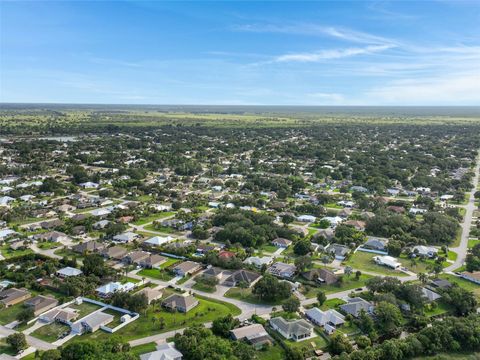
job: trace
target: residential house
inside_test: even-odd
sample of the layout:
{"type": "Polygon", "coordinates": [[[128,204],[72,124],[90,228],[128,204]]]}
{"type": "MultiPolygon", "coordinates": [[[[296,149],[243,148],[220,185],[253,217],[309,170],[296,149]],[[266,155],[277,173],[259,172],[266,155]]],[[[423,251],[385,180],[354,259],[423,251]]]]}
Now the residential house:
{"type": "Polygon", "coordinates": [[[189,311],[198,305],[199,301],[193,296],[187,293],[182,295],[177,294],[173,294],[167,298],[162,302],[162,306],[163,306],[169,309],[174,310],[185,313],[189,311]]]}
{"type": "Polygon", "coordinates": [[[99,242],[92,240],[93,241],[84,242],[73,246],[72,249],[74,252],[84,254],[82,253],[89,252],[98,252],[104,249],[105,245],[99,242]]]}
{"type": "Polygon", "coordinates": [[[350,250],[347,246],[334,243],[336,244],[329,244],[325,249],[325,250],[334,255],[335,259],[338,260],[344,260],[349,252],[350,252],[350,250]]]}
{"type": "Polygon", "coordinates": [[[274,261],[273,257],[263,256],[265,257],[259,257],[253,256],[244,260],[244,263],[247,264],[252,265],[258,268],[260,268],[264,265],[268,266],[269,265],[274,261]]]}
{"type": "Polygon", "coordinates": [[[42,313],[53,308],[54,307],[58,305],[58,300],[52,297],[49,297],[41,295],[38,295],[25,301],[25,306],[32,308],[34,312],[34,315],[37,316],[42,313]]]}
{"type": "Polygon", "coordinates": [[[48,241],[53,242],[59,242],[66,241],[70,240],[69,236],[61,232],[55,231],[43,233],[37,234],[32,237],[36,240],[48,241]]]}
{"type": "Polygon", "coordinates": [[[348,298],[348,299],[347,303],[340,306],[340,309],[346,313],[349,314],[357,318],[362,310],[368,313],[372,313],[373,311],[373,304],[359,297],[354,297],[356,298],[348,298]]]}
{"type": "Polygon", "coordinates": [[[352,213],[353,212],[352,209],[348,208],[343,208],[345,209],[340,210],[337,215],[342,218],[344,219],[349,217],[352,213]]]}
{"type": "Polygon", "coordinates": [[[373,259],[374,260],[376,264],[386,266],[396,270],[400,268],[401,268],[402,264],[395,259],[394,257],[388,256],[374,256],[373,259]]]}
{"type": "Polygon", "coordinates": [[[284,338],[289,339],[296,341],[304,340],[313,336],[313,328],[315,328],[303,319],[299,319],[287,321],[281,317],[276,317],[271,319],[270,319],[269,323],[273,329],[279,332],[284,338]]]}
{"type": "Polygon", "coordinates": [[[262,348],[266,345],[273,345],[273,340],[268,334],[264,328],[261,324],[253,324],[234,329],[230,331],[231,336],[233,340],[239,341],[243,340],[250,344],[258,350],[262,348]]]}
{"type": "Polygon", "coordinates": [[[385,240],[383,240],[375,238],[371,238],[365,242],[359,250],[361,250],[363,248],[370,250],[372,250],[384,252],[386,251],[386,246],[387,244],[385,240]]]}
{"type": "Polygon", "coordinates": [[[231,274],[230,276],[226,278],[223,284],[226,286],[237,286],[241,283],[247,284],[249,288],[261,278],[261,275],[257,273],[250,271],[242,269],[240,269],[231,274]]]}
{"type": "Polygon", "coordinates": [[[71,267],[65,267],[61,269],[59,269],[56,273],[56,275],[62,278],[73,277],[81,275],[83,273],[81,270],[71,267]]]}
{"type": "Polygon", "coordinates": [[[328,285],[334,284],[338,282],[338,276],[336,275],[330,270],[323,268],[315,268],[313,269],[302,273],[302,276],[306,279],[310,281],[315,281],[328,285]]]}
{"type": "Polygon", "coordinates": [[[135,288],[135,284],[128,282],[123,284],[119,282],[111,282],[97,288],[96,291],[100,297],[105,297],[103,298],[109,297],[115,293],[116,292],[128,292],[134,289],[135,288]]]}
{"type": "Polygon", "coordinates": [[[462,272],[460,276],[461,277],[472,282],[477,283],[475,284],[480,284],[480,271],[470,272],[464,271],[466,272],[462,272]]]}
{"type": "Polygon", "coordinates": [[[435,288],[443,289],[447,289],[453,286],[452,283],[447,280],[438,278],[440,279],[433,279],[430,283],[431,286],[435,288]]]}
{"type": "Polygon", "coordinates": [[[121,246],[112,246],[114,247],[109,247],[104,249],[101,254],[105,257],[110,259],[121,260],[127,253],[127,249],[121,246]]]}
{"type": "Polygon", "coordinates": [[[103,326],[105,326],[110,323],[114,320],[114,315],[105,313],[101,311],[97,311],[90,314],[76,322],[72,326],[72,332],[80,334],[87,332],[95,332],[103,326]]]}
{"type": "Polygon", "coordinates": [[[219,280],[221,279],[224,272],[224,270],[223,269],[211,266],[209,266],[202,274],[202,276],[212,278],[219,280]]]}
{"type": "Polygon", "coordinates": [[[122,261],[127,264],[136,264],[140,261],[148,257],[149,257],[150,253],[145,251],[133,251],[128,253],[123,257],[122,261]]]}
{"type": "Polygon", "coordinates": [[[193,274],[201,269],[202,267],[200,264],[192,261],[186,261],[177,265],[173,268],[173,272],[178,276],[184,276],[193,274]]]}
{"type": "Polygon", "coordinates": [[[287,239],[281,238],[276,238],[272,242],[271,241],[272,245],[282,248],[286,248],[292,244],[292,241],[287,239]]]}
{"type": "Polygon", "coordinates": [[[435,248],[430,246],[416,245],[418,246],[414,246],[412,250],[413,254],[417,254],[418,256],[432,258],[436,256],[438,252],[438,249],[435,248]]]}
{"type": "Polygon", "coordinates": [[[277,262],[273,264],[267,269],[267,272],[273,275],[284,278],[291,278],[295,275],[296,269],[295,265],[288,264],[281,262],[277,262]]]}
{"type": "Polygon", "coordinates": [[[62,226],[65,224],[64,221],[63,221],[59,219],[55,219],[57,220],[45,221],[40,223],[41,228],[48,230],[58,227],[62,226]]]}
{"type": "Polygon", "coordinates": [[[427,288],[423,287],[422,288],[423,297],[427,300],[425,301],[429,302],[429,303],[437,300],[441,298],[442,296],[435,292],[427,288]]]}
{"type": "Polygon", "coordinates": [[[168,261],[167,258],[156,254],[149,254],[149,256],[140,260],[134,263],[144,268],[150,269],[153,268],[160,268],[160,266],[164,263],[168,261]]]}
{"type": "Polygon", "coordinates": [[[237,255],[233,252],[225,250],[221,250],[218,254],[218,258],[226,260],[229,260],[235,257],[237,255]]]}
{"type": "Polygon", "coordinates": [[[357,220],[349,220],[344,222],[345,225],[353,227],[358,231],[364,231],[366,226],[366,222],[365,221],[357,220]]]}
{"type": "Polygon", "coordinates": [[[11,288],[0,291],[0,303],[2,303],[5,307],[9,307],[16,304],[28,299],[32,296],[31,295],[29,291],[25,289],[24,289],[11,288]]]}
{"type": "Polygon", "coordinates": [[[141,237],[140,235],[132,232],[124,232],[126,233],[119,234],[114,236],[113,239],[115,241],[123,243],[128,243],[132,241],[141,237]]]}
{"type": "Polygon", "coordinates": [[[315,325],[324,327],[325,331],[329,334],[333,333],[337,328],[345,323],[345,317],[341,314],[335,310],[331,309],[323,311],[315,307],[310,309],[305,312],[305,316],[315,325]]]}
{"type": "Polygon", "coordinates": [[[45,322],[49,323],[54,321],[66,324],[69,324],[79,316],[78,312],[74,310],[69,308],[65,308],[61,309],[60,308],[56,308],[49,311],[48,311],[40,316],[39,319],[45,322]]]}
{"type": "Polygon", "coordinates": [[[110,223],[110,221],[108,220],[101,220],[96,222],[92,224],[93,229],[98,230],[100,230],[106,228],[110,223]]]}
{"type": "Polygon", "coordinates": [[[334,231],[332,228],[328,228],[326,229],[319,229],[316,234],[315,232],[314,239],[316,239],[322,237],[326,239],[327,240],[331,240],[334,236],[334,231]]]}
{"type": "Polygon", "coordinates": [[[301,215],[297,217],[297,219],[298,221],[303,222],[312,223],[316,221],[316,217],[312,215],[301,215]]]}
{"type": "Polygon", "coordinates": [[[152,301],[160,299],[162,297],[162,293],[160,290],[147,287],[146,287],[135,293],[138,294],[144,294],[147,299],[147,303],[150,304],[151,304],[152,301]]]}
{"type": "Polygon", "coordinates": [[[170,236],[156,236],[147,240],[142,244],[145,244],[151,246],[160,246],[167,243],[172,241],[174,238],[170,236]]]}
{"type": "Polygon", "coordinates": [[[183,356],[179,351],[175,348],[173,343],[164,343],[156,346],[156,351],[151,352],[140,355],[140,360],[181,360],[183,356]]]}

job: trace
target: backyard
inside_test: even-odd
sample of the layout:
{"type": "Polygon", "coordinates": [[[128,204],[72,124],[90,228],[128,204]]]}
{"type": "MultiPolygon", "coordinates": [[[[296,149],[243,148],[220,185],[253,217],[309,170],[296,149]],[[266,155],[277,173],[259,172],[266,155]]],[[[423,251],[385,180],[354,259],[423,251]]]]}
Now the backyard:
{"type": "Polygon", "coordinates": [[[408,275],[402,272],[391,269],[385,266],[379,265],[374,262],[373,257],[379,255],[360,251],[358,251],[344,264],[351,266],[355,270],[374,272],[382,275],[389,276],[404,276],[408,275]]]}

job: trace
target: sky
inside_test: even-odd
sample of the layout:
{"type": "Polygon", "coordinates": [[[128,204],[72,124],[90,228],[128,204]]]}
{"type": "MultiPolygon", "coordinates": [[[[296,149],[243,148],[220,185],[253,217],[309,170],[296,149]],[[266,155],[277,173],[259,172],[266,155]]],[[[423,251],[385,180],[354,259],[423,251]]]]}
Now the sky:
{"type": "Polygon", "coordinates": [[[218,1],[214,2],[146,1],[0,1],[0,102],[136,104],[304,105],[480,105],[480,1],[447,0],[399,1],[330,1],[290,2],[218,1]]]}

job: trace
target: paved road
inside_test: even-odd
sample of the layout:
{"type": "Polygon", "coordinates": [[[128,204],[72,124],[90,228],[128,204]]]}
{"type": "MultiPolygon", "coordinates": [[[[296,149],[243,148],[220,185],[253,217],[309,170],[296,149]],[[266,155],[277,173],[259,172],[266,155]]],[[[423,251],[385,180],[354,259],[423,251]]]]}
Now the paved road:
{"type": "Polygon", "coordinates": [[[468,249],[468,243],[473,214],[477,207],[475,203],[474,193],[477,191],[477,187],[479,182],[480,160],[480,155],[477,159],[477,163],[475,169],[475,175],[473,183],[473,187],[469,194],[469,198],[468,203],[465,207],[466,211],[465,217],[462,226],[462,230],[461,241],[459,247],[449,249],[457,253],[457,258],[452,265],[449,266],[444,269],[445,272],[453,271],[458,268],[462,266],[465,260],[468,249]]]}

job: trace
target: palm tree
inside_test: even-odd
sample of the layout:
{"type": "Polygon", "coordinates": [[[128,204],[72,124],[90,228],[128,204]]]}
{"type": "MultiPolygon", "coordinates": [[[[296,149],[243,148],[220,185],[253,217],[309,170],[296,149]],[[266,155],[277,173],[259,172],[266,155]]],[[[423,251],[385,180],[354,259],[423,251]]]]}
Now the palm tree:
{"type": "Polygon", "coordinates": [[[424,284],[428,281],[428,276],[427,274],[422,272],[423,273],[418,273],[418,278],[421,283],[424,284]]]}
{"type": "Polygon", "coordinates": [[[353,271],[352,267],[350,266],[346,266],[344,269],[344,273],[346,277],[347,275],[347,278],[349,278],[353,271]]]}

